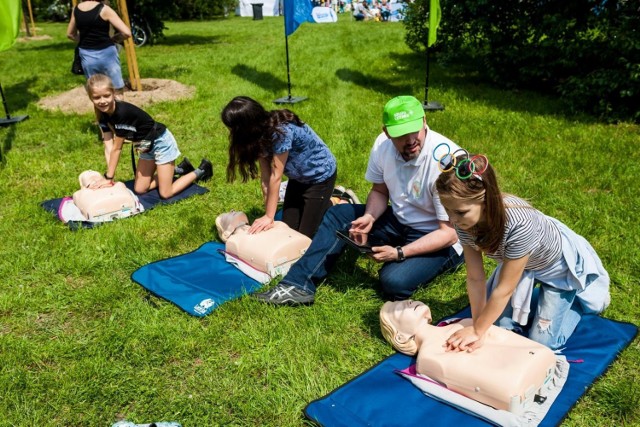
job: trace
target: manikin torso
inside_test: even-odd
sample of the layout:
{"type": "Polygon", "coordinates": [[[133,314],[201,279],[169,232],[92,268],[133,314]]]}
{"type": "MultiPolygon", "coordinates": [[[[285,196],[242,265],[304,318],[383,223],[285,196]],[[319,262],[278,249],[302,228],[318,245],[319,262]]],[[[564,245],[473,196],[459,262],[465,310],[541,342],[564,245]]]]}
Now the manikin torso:
{"type": "Polygon", "coordinates": [[[416,366],[417,373],[425,375],[445,385],[450,389],[492,407],[520,414],[523,408],[531,402],[542,386],[552,378],[556,362],[556,358],[553,352],[545,346],[510,331],[492,325],[487,332],[483,346],[471,352],[446,352],[443,344],[456,331],[473,324],[472,319],[464,319],[459,322],[441,327],[426,324],[416,337],[416,341],[419,345],[416,366]]]}

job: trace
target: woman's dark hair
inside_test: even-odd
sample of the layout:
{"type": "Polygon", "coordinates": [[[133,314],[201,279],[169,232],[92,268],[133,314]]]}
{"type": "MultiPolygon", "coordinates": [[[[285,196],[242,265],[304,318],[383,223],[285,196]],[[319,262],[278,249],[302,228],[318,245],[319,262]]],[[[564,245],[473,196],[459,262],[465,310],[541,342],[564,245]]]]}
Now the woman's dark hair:
{"type": "MultiPolygon", "coordinates": [[[[499,188],[495,171],[483,155],[474,159],[475,170],[481,170],[487,168],[478,176],[473,175],[467,179],[460,179],[456,174],[455,168],[447,172],[442,172],[436,181],[435,186],[442,203],[446,205],[446,199],[451,198],[460,200],[479,201],[484,202],[486,223],[482,226],[478,226],[470,232],[476,237],[476,244],[484,251],[491,253],[497,252],[503,237],[506,220],[506,212],[502,194],[499,188]]],[[[462,165],[461,161],[467,158],[466,154],[457,157],[456,164],[462,165]]],[[[463,172],[461,176],[466,176],[468,172],[463,172]]],[[[474,158],[474,154],[469,157],[474,158]]],[[[471,164],[467,162],[467,167],[471,164]]]]}
{"type": "Polygon", "coordinates": [[[287,109],[267,111],[257,101],[245,96],[238,96],[231,100],[222,110],[221,117],[223,122],[229,129],[229,163],[227,169],[227,179],[229,183],[236,179],[236,168],[240,174],[243,183],[258,176],[258,167],[257,162],[260,157],[273,158],[273,144],[275,140],[283,135],[282,125],[286,123],[293,123],[300,127],[304,124],[296,114],[287,109]]]}

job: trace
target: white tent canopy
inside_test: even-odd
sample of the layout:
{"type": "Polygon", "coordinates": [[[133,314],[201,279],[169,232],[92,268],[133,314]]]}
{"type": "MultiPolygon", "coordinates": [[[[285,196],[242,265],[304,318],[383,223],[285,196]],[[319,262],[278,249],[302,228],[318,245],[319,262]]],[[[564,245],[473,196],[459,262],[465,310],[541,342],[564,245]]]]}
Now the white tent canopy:
{"type": "Polygon", "coordinates": [[[236,10],[236,15],[246,17],[253,17],[253,3],[263,3],[262,10],[263,16],[280,16],[280,4],[279,0],[239,0],[237,9],[236,10]]]}

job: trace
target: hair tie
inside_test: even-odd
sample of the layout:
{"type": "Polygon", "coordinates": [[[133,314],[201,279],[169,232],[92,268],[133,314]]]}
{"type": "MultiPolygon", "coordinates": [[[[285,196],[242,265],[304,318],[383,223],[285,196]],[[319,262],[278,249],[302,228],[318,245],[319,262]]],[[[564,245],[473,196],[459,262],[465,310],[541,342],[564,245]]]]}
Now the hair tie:
{"type": "Polygon", "coordinates": [[[438,162],[438,167],[441,172],[448,172],[455,170],[456,177],[461,180],[465,180],[474,177],[482,181],[481,174],[485,172],[489,163],[488,158],[482,154],[478,154],[471,157],[468,151],[461,148],[451,153],[451,147],[446,143],[440,143],[433,149],[433,159],[438,162]],[[484,163],[479,163],[483,166],[480,170],[476,163],[477,160],[484,160],[484,163]],[[460,162],[457,158],[461,158],[460,162]],[[446,147],[446,152],[443,151],[446,147]],[[438,156],[438,151],[441,154],[438,156]]]}

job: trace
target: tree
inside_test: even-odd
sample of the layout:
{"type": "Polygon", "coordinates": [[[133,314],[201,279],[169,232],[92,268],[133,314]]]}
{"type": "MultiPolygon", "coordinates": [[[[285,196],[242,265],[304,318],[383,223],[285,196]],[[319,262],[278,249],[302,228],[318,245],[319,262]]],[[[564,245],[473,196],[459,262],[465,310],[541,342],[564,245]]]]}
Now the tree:
{"type": "MultiPolygon", "coordinates": [[[[587,111],[609,120],[630,119],[640,122],[640,113],[633,100],[640,98],[640,10],[637,2],[626,0],[451,0],[441,0],[442,13],[437,48],[441,53],[441,58],[464,60],[493,81],[502,85],[531,88],[556,93],[574,110],[587,111]]],[[[422,50],[426,37],[428,0],[416,0],[408,9],[405,23],[407,30],[406,42],[413,50],[422,50]]]]}

